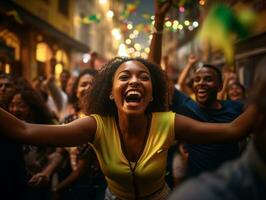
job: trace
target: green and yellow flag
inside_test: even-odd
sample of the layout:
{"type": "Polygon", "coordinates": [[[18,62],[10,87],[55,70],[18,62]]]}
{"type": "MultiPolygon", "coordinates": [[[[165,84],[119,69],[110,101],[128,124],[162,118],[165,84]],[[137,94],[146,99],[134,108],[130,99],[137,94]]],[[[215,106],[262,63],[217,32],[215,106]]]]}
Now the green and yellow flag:
{"type": "Polygon", "coordinates": [[[252,29],[252,25],[256,18],[255,14],[249,9],[243,9],[237,12],[227,5],[223,4],[215,4],[210,10],[206,18],[203,23],[203,24],[199,33],[199,37],[201,41],[209,41],[212,47],[222,50],[226,59],[228,63],[232,63],[234,56],[234,45],[237,40],[246,38],[251,33],[252,29]]]}

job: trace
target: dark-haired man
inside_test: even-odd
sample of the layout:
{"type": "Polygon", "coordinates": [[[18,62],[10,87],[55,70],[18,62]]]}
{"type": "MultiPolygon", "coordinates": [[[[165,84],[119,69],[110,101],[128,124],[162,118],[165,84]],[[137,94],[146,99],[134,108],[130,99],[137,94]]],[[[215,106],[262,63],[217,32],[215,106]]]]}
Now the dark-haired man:
{"type": "MultiPolygon", "coordinates": [[[[175,112],[203,122],[224,123],[232,121],[241,114],[243,108],[242,103],[230,101],[221,101],[217,99],[217,94],[222,88],[222,76],[220,70],[214,66],[205,64],[194,71],[193,90],[196,101],[194,101],[184,94],[176,90],[174,93],[172,109],[175,112]]],[[[224,144],[185,144],[189,154],[188,160],[187,173],[189,177],[195,176],[204,171],[214,170],[226,161],[231,160],[239,156],[238,142],[234,143],[224,144]]]]}
{"type": "Polygon", "coordinates": [[[0,76],[0,106],[5,109],[9,108],[8,107],[8,105],[12,98],[15,92],[14,82],[13,81],[11,76],[7,74],[3,73],[1,73],[0,76]]]}
{"type": "Polygon", "coordinates": [[[250,142],[244,153],[242,154],[240,158],[228,163],[211,173],[204,173],[198,177],[188,181],[180,187],[174,190],[168,200],[182,199],[183,200],[222,200],[226,199],[235,200],[262,200],[266,199],[266,145],[266,128],[265,124],[266,120],[266,106],[265,102],[266,96],[265,80],[266,76],[265,72],[266,68],[265,61],[266,63],[266,58],[264,58],[256,68],[255,81],[256,88],[254,88],[253,93],[252,103],[256,104],[257,108],[260,112],[257,117],[257,121],[254,125],[253,131],[254,137],[250,142]]]}

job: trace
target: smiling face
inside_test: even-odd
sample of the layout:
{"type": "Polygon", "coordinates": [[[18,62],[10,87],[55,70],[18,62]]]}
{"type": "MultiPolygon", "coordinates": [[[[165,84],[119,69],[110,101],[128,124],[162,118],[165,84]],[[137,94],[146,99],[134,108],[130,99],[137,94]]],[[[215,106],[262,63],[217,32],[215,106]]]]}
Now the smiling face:
{"type": "Polygon", "coordinates": [[[10,113],[17,117],[18,118],[22,120],[28,120],[30,116],[30,109],[29,107],[22,98],[21,95],[22,94],[15,94],[10,104],[9,109],[10,113]]]}
{"type": "Polygon", "coordinates": [[[245,93],[242,87],[238,84],[236,83],[234,83],[230,85],[228,89],[228,95],[229,99],[234,100],[243,100],[245,97],[245,93]]]}
{"type": "Polygon", "coordinates": [[[212,105],[217,99],[217,94],[221,88],[222,87],[218,80],[218,76],[215,70],[211,68],[205,67],[200,67],[195,73],[193,85],[193,89],[196,97],[196,101],[202,106],[212,106],[212,105]]]}
{"type": "Polygon", "coordinates": [[[93,82],[94,78],[93,76],[89,74],[86,74],[82,76],[79,80],[77,90],[76,96],[77,96],[79,100],[84,96],[85,92],[86,91],[91,87],[93,82]]]}
{"type": "Polygon", "coordinates": [[[146,66],[141,63],[137,61],[131,61],[125,62],[119,66],[113,78],[113,85],[111,93],[113,97],[118,110],[118,112],[128,115],[144,114],[147,107],[152,100],[152,85],[151,76],[149,71],[146,66]]]}

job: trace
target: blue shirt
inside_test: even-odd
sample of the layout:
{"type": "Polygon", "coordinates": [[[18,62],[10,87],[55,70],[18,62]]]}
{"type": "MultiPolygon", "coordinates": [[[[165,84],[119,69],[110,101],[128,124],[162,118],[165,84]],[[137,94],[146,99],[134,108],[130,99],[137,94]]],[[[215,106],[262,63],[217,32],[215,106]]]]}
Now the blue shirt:
{"type": "MultiPolygon", "coordinates": [[[[233,159],[239,156],[239,150],[238,143],[230,143],[222,144],[186,144],[185,146],[189,154],[187,170],[187,174],[189,177],[197,175],[204,171],[207,171],[215,169],[225,162],[233,159]]],[[[242,113],[243,109],[243,104],[239,102],[227,100],[228,101],[220,101],[221,105],[221,109],[216,109],[206,108],[200,107],[197,103],[187,96],[179,91],[175,90],[173,98],[173,102],[172,109],[175,113],[181,114],[199,121],[213,123],[227,123],[232,121],[236,118],[242,113]]]]}

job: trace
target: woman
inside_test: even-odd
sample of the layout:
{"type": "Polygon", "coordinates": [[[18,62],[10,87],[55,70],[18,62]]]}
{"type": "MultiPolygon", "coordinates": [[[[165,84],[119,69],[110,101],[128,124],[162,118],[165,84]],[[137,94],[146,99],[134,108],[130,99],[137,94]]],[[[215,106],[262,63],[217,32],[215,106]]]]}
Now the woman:
{"type": "MultiPolygon", "coordinates": [[[[81,200],[84,199],[88,199],[95,200],[104,198],[104,192],[106,185],[104,177],[100,169],[98,161],[94,151],[89,145],[85,145],[82,148],[83,152],[87,152],[80,155],[78,147],[62,148],[59,150],[61,154],[65,154],[66,150],[69,153],[70,161],[72,168],[72,172],[70,173],[56,186],[55,191],[58,193],[69,195],[67,197],[64,196],[64,199],[72,197],[71,199],[81,200]],[[68,189],[71,195],[64,192],[68,189]]],[[[93,83],[95,75],[97,74],[97,71],[90,69],[84,69],[79,75],[74,82],[70,97],[70,101],[75,109],[75,113],[70,115],[65,118],[64,123],[69,123],[79,118],[84,117],[84,113],[82,112],[81,107],[82,100],[86,93],[91,87],[93,83]]]]}
{"type": "MultiPolygon", "coordinates": [[[[50,185],[49,181],[52,174],[48,170],[50,163],[49,155],[55,150],[45,146],[41,146],[23,145],[23,153],[26,166],[27,175],[29,187],[28,190],[28,199],[50,199],[50,185]]],[[[44,101],[38,92],[33,89],[31,85],[27,81],[23,79],[19,79],[17,83],[17,89],[15,94],[13,97],[9,106],[9,112],[20,119],[26,122],[32,123],[45,124],[55,124],[52,116],[44,101]]]]}
{"type": "Polygon", "coordinates": [[[233,100],[233,101],[237,100],[241,101],[245,101],[246,97],[246,91],[244,86],[240,83],[236,81],[236,82],[231,83],[228,87],[227,90],[227,97],[229,100],[233,100]]]}
{"type": "MultiPolygon", "coordinates": [[[[88,100],[87,113],[92,115],[79,119],[65,125],[41,125],[26,123],[5,112],[4,110],[0,109],[1,129],[8,136],[25,143],[61,146],[73,146],[90,142],[96,151],[100,164],[108,185],[107,199],[114,195],[119,199],[165,199],[169,192],[164,180],[167,151],[170,145],[176,140],[192,143],[225,142],[237,140],[247,135],[258,112],[254,106],[250,106],[245,113],[231,123],[226,124],[204,123],[167,111],[166,98],[167,94],[165,76],[159,67],[140,58],[115,58],[105,65],[96,78],[88,100]]],[[[262,90],[265,82],[257,89],[262,90]]]]}

